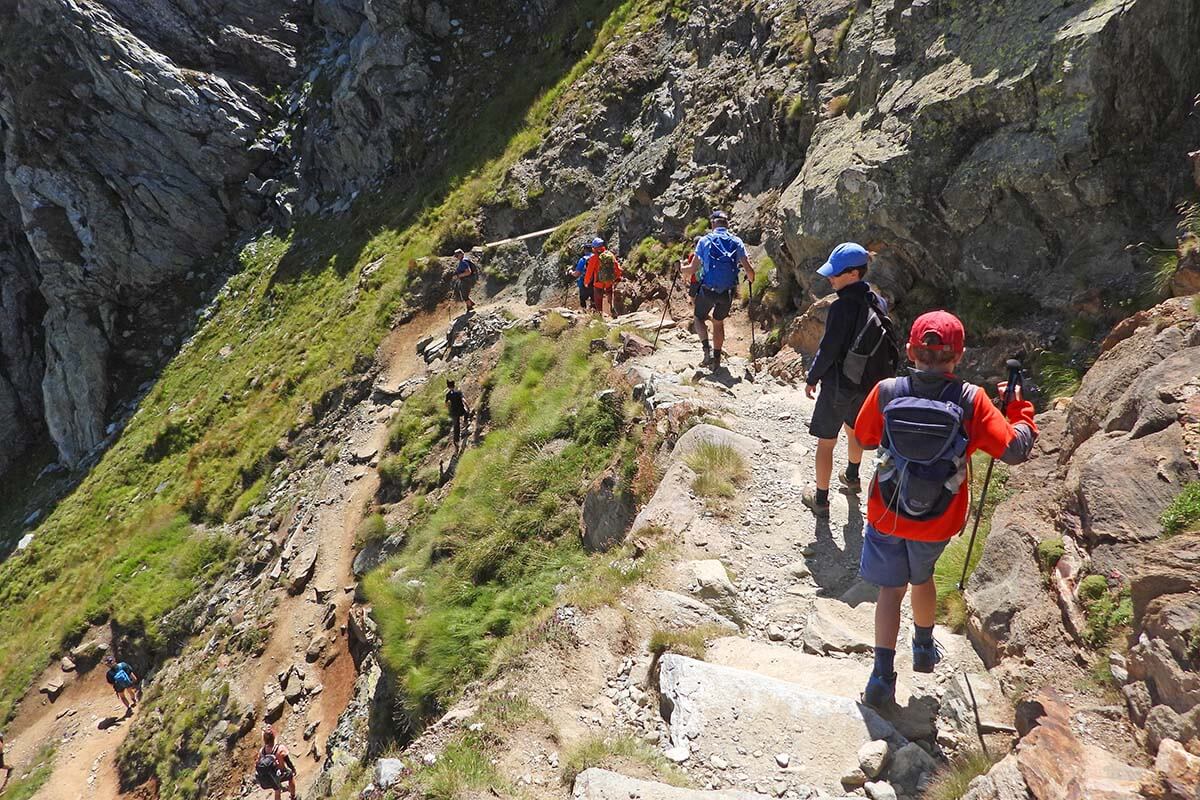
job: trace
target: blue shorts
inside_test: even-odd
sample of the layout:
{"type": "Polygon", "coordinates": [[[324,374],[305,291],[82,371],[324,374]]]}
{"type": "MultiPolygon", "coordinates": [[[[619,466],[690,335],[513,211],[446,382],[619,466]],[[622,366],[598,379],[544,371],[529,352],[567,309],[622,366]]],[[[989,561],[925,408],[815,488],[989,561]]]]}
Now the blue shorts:
{"type": "Polygon", "coordinates": [[[881,587],[895,588],[926,583],[933,577],[935,564],[950,540],[938,542],[923,542],[880,533],[868,524],[865,530],[860,562],[860,576],[866,581],[881,587]]]}

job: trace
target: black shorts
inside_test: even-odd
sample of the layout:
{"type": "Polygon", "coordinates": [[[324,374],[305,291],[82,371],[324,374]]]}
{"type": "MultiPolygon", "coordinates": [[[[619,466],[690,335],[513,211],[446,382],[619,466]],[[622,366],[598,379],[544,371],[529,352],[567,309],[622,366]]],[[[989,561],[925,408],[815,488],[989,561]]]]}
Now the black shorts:
{"type": "Polygon", "coordinates": [[[836,439],[844,424],[853,428],[867,393],[859,388],[846,385],[844,381],[830,380],[821,383],[809,429],[811,435],[819,439],[836,439]]]}
{"type": "Polygon", "coordinates": [[[701,287],[695,299],[694,317],[698,320],[707,320],[711,314],[713,320],[722,321],[728,317],[732,306],[733,296],[733,290],[722,292],[715,291],[707,288],[701,287]]]}

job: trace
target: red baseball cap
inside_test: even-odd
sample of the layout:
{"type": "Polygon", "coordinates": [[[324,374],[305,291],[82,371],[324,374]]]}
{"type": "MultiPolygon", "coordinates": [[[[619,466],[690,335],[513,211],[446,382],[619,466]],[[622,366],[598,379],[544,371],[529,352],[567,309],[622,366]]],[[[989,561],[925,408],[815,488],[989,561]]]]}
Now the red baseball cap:
{"type": "Polygon", "coordinates": [[[909,342],[912,346],[937,351],[949,351],[957,354],[963,352],[965,347],[965,332],[961,321],[951,313],[943,310],[924,313],[916,319],[912,325],[909,342]]]}

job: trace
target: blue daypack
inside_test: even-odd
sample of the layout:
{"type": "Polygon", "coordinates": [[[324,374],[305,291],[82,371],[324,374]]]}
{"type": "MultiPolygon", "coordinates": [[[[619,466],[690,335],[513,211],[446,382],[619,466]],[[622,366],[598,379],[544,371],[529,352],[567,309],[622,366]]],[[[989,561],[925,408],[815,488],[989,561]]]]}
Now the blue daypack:
{"type": "Polygon", "coordinates": [[[890,510],[906,518],[919,521],[935,518],[945,512],[966,479],[968,438],[963,424],[969,413],[964,406],[964,382],[952,380],[935,399],[913,396],[910,377],[895,379],[883,410],[884,426],[881,444],[883,454],[877,467],[876,478],[882,499],[890,510]]]}
{"type": "Polygon", "coordinates": [[[132,687],[133,683],[128,664],[122,662],[114,666],[110,678],[110,683],[117,689],[122,690],[132,687]]]}
{"type": "Polygon", "coordinates": [[[703,263],[699,281],[703,287],[715,292],[727,292],[736,287],[739,275],[738,255],[739,251],[738,240],[726,232],[713,232],[704,237],[708,243],[708,263],[703,263]]]}

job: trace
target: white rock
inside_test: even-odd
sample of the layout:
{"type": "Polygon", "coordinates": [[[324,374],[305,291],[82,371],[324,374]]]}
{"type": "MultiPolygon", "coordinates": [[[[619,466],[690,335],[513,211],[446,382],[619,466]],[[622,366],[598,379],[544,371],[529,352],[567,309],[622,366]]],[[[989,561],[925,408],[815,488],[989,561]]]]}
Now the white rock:
{"type": "Polygon", "coordinates": [[[406,768],[404,763],[400,759],[392,758],[381,758],[376,763],[374,774],[374,783],[377,788],[387,789],[396,784],[403,775],[406,768]]]}
{"type": "Polygon", "coordinates": [[[877,778],[882,772],[888,758],[889,752],[887,741],[877,740],[864,744],[858,751],[859,764],[864,774],[871,779],[877,778]]]}
{"type": "Polygon", "coordinates": [[[786,753],[779,753],[775,755],[775,761],[780,768],[788,768],[790,761],[790,754],[786,753]]]}
{"type": "Polygon", "coordinates": [[[867,796],[873,800],[897,800],[897,794],[891,785],[885,782],[872,782],[868,781],[864,786],[867,796]]]}

